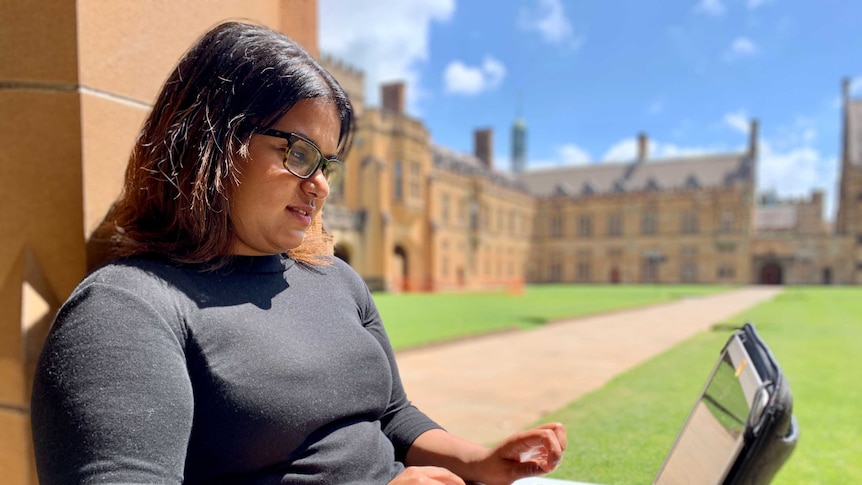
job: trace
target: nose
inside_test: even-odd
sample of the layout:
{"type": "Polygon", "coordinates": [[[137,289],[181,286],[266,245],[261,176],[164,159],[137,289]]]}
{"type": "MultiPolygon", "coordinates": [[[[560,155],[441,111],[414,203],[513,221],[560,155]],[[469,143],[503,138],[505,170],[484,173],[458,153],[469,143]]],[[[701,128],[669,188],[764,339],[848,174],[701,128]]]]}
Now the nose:
{"type": "Polygon", "coordinates": [[[312,176],[302,182],[303,190],[311,197],[318,199],[325,199],[328,195],[330,191],[329,185],[323,173],[322,168],[318,168],[312,176]]]}

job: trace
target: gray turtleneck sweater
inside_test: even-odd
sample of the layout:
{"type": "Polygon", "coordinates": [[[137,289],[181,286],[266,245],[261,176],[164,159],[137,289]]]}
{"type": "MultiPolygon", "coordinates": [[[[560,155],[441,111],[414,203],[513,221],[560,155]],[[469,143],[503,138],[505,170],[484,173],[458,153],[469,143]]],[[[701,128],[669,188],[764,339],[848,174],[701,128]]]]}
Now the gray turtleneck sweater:
{"type": "Polygon", "coordinates": [[[58,314],[39,360],[32,399],[32,426],[40,483],[116,483],[383,484],[400,472],[406,451],[420,434],[438,426],[409,403],[401,384],[392,350],[376,308],[362,279],[347,265],[336,258],[330,266],[308,266],[280,256],[235,258],[228,266],[212,272],[145,258],[116,262],[94,272],[80,284],[58,314]]]}

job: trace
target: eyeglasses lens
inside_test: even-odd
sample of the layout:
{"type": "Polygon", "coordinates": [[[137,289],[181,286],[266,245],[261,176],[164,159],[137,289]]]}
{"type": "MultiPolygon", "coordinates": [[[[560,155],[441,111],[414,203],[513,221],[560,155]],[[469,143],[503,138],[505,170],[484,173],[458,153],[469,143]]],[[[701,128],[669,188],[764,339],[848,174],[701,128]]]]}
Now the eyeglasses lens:
{"type": "Polygon", "coordinates": [[[301,177],[307,177],[313,173],[317,168],[321,156],[318,150],[308,143],[301,139],[296,139],[289,147],[285,156],[285,163],[292,172],[301,177]]]}

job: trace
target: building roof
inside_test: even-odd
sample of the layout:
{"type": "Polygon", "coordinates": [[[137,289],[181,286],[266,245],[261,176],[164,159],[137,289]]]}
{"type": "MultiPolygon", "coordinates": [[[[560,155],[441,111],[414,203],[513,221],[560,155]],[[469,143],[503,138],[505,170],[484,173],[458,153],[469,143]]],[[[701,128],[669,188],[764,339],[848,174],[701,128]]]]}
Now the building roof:
{"type": "Polygon", "coordinates": [[[862,166],[862,98],[855,100],[849,100],[847,106],[847,125],[846,129],[848,138],[847,155],[849,157],[848,161],[851,165],[862,166]]]}
{"type": "Polygon", "coordinates": [[[525,184],[518,179],[516,175],[509,172],[504,172],[487,168],[480,159],[470,154],[456,152],[448,148],[437,145],[432,145],[431,148],[433,163],[434,167],[452,172],[476,176],[481,176],[495,183],[521,191],[526,192],[527,188],[525,184]]]}
{"type": "Polygon", "coordinates": [[[728,186],[740,182],[753,182],[753,161],[747,153],[723,154],[695,156],[627,163],[606,163],[552,168],[527,171],[518,176],[533,194],[540,196],[606,194],[632,191],[686,189],[728,186]]]}

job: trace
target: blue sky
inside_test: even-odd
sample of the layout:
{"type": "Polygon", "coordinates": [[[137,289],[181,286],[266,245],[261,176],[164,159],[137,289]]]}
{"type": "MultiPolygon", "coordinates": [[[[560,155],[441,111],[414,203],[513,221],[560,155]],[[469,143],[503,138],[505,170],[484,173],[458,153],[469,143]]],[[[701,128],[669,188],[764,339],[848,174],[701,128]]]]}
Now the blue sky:
{"type": "Polygon", "coordinates": [[[650,137],[650,157],[657,158],[712,152],[741,151],[747,144],[750,118],[760,120],[758,187],[785,196],[807,196],[814,187],[827,191],[827,217],[832,217],[840,152],[841,82],[851,78],[853,96],[862,98],[862,2],[855,0],[664,0],[660,1],[542,0],[320,0],[320,49],[365,71],[367,104],[379,104],[379,83],[402,79],[408,83],[408,111],[427,125],[434,143],[471,153],[474,128],[494,128],[495,164],[499,170],[509,170],[511,125],[519,112],[528,124],[528,169],[576,164],[609,163],[629,160],[635,155],[636,135],[642,131],[650,137]]]}

